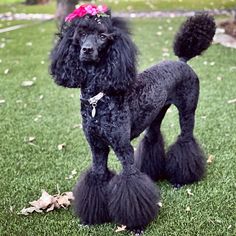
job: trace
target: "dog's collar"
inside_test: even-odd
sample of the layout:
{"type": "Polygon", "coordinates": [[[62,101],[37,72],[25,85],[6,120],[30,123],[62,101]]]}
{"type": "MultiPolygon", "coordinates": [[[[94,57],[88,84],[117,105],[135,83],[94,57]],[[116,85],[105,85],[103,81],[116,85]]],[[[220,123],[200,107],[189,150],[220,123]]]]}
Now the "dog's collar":
{"type": "Polygon", "coordinates": [[[89,99],[85,99],[81,96],[80,98],[81,102],[88,104],[92,106],[92,117],[95,117],[96,113],[96,110],[97,102],[105,96],[106,95],[102,92],[99,92],[98,94],[93,97],[92,97],[89,99]]]}

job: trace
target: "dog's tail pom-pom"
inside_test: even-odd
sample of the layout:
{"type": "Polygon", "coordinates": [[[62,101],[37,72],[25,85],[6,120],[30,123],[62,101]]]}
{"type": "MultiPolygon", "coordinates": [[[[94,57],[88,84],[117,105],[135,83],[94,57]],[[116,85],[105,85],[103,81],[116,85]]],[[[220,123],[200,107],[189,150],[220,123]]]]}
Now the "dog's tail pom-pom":
{"type": "Polygon", "coordinates": [[[205,50],[209,47],[213,39],[215,33],[216,27],[214,20],[214,18],[205,13],[201,13],[187,19],[187,21],[183,23],[175,37],[175,40],[173,46],[175,55],[179,57],[182,61],[187,61],[196,56],[199,55],[205,50]]]}

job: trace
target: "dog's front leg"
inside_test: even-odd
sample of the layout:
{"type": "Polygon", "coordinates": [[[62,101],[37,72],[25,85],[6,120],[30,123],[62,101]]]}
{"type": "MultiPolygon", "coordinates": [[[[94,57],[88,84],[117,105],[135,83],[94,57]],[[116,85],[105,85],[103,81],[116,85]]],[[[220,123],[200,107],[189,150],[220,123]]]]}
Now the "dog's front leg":
{"type": "Polygon", "coordinates": [[[120,137],[118,142],[112,145],[115,152],[122,165],[123,169],[120,174],[115,176],[109,183],[109,204],[108,204],[110,215],[115,223],[119,224],[124,225],[129,229],[135,232],[142,230],[154,219],[157,214],[159,209],[158,204],[160,196],[158,190],[150,178],[145,174],[140,172],[134,165],[134,152],[132,147],[129,141],[125,142],[124,137],[120,137]]]}
{"type": "Polygon", "coordinates": [[[74,207],[76,215],[80,217],[81,222],[88,225],[105,223],[110,221],[108,209],[108,198],[107,194],[108,184],[114,175],[114,173],[109,170],[107,166],[107,162],[109,150],[108,146],[100,140],[91,135],[87,136],[91,149],[92,153],[93,161],[91,168],[84,173],[80,178],[74,190],[74,196],[75,198],[74,203],[74,207]]]}

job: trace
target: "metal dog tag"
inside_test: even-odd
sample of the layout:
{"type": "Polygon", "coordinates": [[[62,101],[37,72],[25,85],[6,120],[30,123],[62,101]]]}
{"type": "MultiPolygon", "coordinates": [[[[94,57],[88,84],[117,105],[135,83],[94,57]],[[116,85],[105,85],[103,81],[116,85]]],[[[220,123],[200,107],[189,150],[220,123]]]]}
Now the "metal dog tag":
{"type": "Polygon", "coordinates": [[[94,118],[96,114],[96,109],[97,103],[105,94],[102,92],[100,92],[100,93],[93,97],[88,100],[89,102],[92,106],[92,115],[91,113],[92,117],[93,118],[94,118]]]}
{"type": "Polygon", "coordinates": [[[92,117],[94,118],[96,114],[96,103],[93,103],[92,106],[92,117]]]}

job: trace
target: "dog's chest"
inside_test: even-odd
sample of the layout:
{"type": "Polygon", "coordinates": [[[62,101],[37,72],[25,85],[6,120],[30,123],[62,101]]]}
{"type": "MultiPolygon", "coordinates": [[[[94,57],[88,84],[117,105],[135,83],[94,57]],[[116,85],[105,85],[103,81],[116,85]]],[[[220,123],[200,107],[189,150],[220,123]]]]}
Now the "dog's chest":
{"type": "Polygon", "coordinates": [[[109,140],[111,136],[111,134],[117,132],[124,124],[128,124],[129,123],[125,120],[127,116],[125,115],[126,111],[122,105],[118,102],[108,98],[104,98],[103,101],[97,103],[95,116],[93,118],[93,106],[91,105],[86,105],[82,103],[81,106],[81,113],[83,121],[83,128],[85,132],[86,135],[91,135],[100,137],[106,140],[109,144],[109,140]]]}

